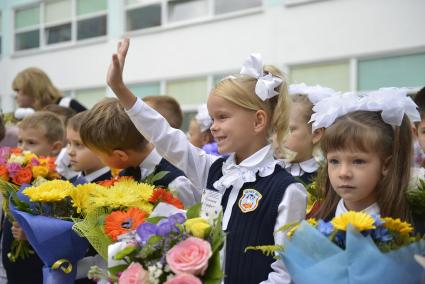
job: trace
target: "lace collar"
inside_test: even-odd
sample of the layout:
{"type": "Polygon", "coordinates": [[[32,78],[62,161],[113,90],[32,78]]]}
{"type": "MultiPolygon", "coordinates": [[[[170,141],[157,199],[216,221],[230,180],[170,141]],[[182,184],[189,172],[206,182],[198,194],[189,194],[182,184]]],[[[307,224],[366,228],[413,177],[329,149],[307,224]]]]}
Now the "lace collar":
{"type": "Polygon", "coordinates": [[[286,161],[288,160],[283,160],[285,170],[293,176],[301,176],[305,173],[312,173],[317,171],[319,167],[319,165],[313,156],[311,159],[298,163],[293,163],[286,161]]]}
{"type": "Polygon", "coordinates": [[[223,176],[213,184],[214,188],[222,192],[231,186],[236,186],[241,187],[244,183],[256,181],[257,172],[262,178],[271,175],[274,171],[276,165],[278,164],[282,166],[283,162],[275,159],[273,156],[273,151],[271,145],[266,145],[255,153],[237,165],[235,159],[235,153],[231,154],[223,164],[222,168],[223,176]]]}

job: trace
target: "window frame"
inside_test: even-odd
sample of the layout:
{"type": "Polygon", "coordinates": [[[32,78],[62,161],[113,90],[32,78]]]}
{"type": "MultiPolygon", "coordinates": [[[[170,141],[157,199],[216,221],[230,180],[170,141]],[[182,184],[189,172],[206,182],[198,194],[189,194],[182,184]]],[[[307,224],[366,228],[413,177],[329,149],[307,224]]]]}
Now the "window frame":
{"type": "MultiPolygon", "coordinates": [[[[47,1],[38,1],[34,3],[26,4],[13,7],[13,14],[12,12],[13,24],[12,31],[13,37],[13,54],[24,54],[66,47],[93,42],[97,42],[106,40],[108,33],[108,6],[105,10],[92,12],[82,15],[77,15],[77,0],[68,0],[71,4],[71,15],[70,19],[56,21],[48,23],[45,23],[45,12],[47,1]],[[82,39],[78,39],[78,23],[83,20],[93,19],[102,16],[106,17],[105,34],[103,35],[82,39]],[[22,28],[16,28],[16,25],[15,21],[17,12],[20,11],[38,7],[39,11],[39,21],[38,25],[22,28]],[[71,36],[70,40],[47,44],[47,31],[46,29],[59,26],[65,24],[71,24],[71,36]],[[39,34],[39,40],[38,47],[17,50],[16,42],[17,34],[34,30],[38,30],[39,34]]],[[[108,1],[106,1],[106,5],[108,5],[108,1]]]]}

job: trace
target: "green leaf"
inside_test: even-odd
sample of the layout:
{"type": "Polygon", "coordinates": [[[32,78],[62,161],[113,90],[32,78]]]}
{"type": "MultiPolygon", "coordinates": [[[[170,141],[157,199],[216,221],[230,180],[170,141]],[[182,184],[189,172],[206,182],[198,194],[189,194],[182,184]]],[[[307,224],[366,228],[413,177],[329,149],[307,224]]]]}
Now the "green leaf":
{"type": "Polygon", "coordinates": [[[157,217],[152,217],[145,219],[145,222],[152,223],[152,224],[156,224],[161,220],[165,218],[166,217],[160,216],[155,216],[157,217]]]}
{"type": "Polygon", "coordinates": [[[215,252],[211,257],[209,263],[209,265],[205,274],[202,278],[203,279],[203,283],[208,284],[220,284],[224,274],[221,267],[221,262],[219,252],[215,252]]]}
{"type": "Polygon", "coordinates": [[[170,171],[161,171],[155,174],[153,173],[147,176],[143,181],[144,183],[153,184],[157,181],[160,180],[166,176],[169,172],[170,171]]]}
{"type": "Polygon", "coordinates": [[[125,258],[125,257],[130,255],[137,251],[135,246],[129,246],[125,248],[117,253],[114,257],[117,260],[121,260],[125,258]]]}
{"type": "Polygon", "coordinates": [[[191,219],[196,218],[200,216],[201,208],[201,204],[195,204],[188,209],[186,213],[187,219],[191,219]]]}
{"type": "Polygon", "coordinates": [[[108,268],[108,270],[113,276],[117,277],[117,274],[125,270],[128,266],[129,265],[124,264],[123,265],[119,265],[112,267],[108,268]]]}

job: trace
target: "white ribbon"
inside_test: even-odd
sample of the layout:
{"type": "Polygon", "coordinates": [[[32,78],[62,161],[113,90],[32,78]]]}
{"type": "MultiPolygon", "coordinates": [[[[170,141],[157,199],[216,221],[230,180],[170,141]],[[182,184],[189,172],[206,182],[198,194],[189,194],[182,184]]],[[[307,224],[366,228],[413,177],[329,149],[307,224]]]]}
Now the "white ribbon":
{"type": "Polygon", "coordinates": [[[198,111],[195,117],[196,120],[200,127],[202,133],[203,132],[207,130],[211,127],[212,123],[212,120],[208,112],[207,105],[205,104],[203,104],[198,107],[198,111]]]}
{"type": "Polygon", "coordinates": [[[327,87],[323,87],[319,85],[313,86],[309,86],[304,83],[299,83],[301,84],[293,84],[289,86],[289,95],[297,95],[295,94],[307,95],[309,100],[314,104],[316,104],[321,100],[325,98],[340,94],[340,93],[332,89],[327,87]]]}
{"type": "Polygon", "coordinates": [[[264,74],[263,70],[263,66],[262,57],[260,54],[253,53],[246,59],[242,66],[240,73],[242,75],[252,77],[257,79],[256,87],[255,92],[258,97],[264,101],[278,95],[278,92],[275,91],[275,88],[281,85],[282,81],[283,80],[269,73],[264,74]]]}
{"type": "Polygon", "coordinates": [[[362,95],[353,93],[347,93],[326,98],[318,102],[313,108],[314,113],[311,118],[312,126],[313,131],[322,127],[327,128],[333,124],[336,119],[351,112],[358,111],[381,111],[381,116],[385,123],[395,126],[400,126],[404,115],[407,115],[412,122],[421,121],[420,115],[416,105],[410,97],[408,97],[405,89],[391,88],[382,88],[377,91],[373,91],[362,95]]]}

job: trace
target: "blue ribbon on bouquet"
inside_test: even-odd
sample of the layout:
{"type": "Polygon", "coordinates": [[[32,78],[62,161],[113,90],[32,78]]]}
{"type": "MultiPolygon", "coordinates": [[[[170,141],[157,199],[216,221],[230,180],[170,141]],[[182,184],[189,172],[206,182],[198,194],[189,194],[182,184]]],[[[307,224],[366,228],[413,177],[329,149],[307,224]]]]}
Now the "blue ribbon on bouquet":
{"type": "MultiPolygon", "coordinates": [[[[88,240],[79,236],[72,230],[73,222],[61,220],[56,218],[38,215],[32,215],[28,213],[20,211],[13,205],[13,200],[9,200],[10,211],[25,233],[29,242],[44,264],[43,271],[43,284],[51,284],[62,283],[60,284],[74,283],[77,270],[76,262],[85,256],[88,248],[88,240]]],[[[28,197],[22,194],[23,189],[29,185],[21,187],[18,193],[18,197],[23,201],[29,203],[28,197]]]]}
{"type": "Polygon", "coordinates": [[[422,267],[415,261],[414,254],[425,254],[425,239],[387,253],[382,253],[369,236],[365,237],[350,226],[347,233],[345,250],[339,247],[304,220],[291,239],[285,241],[284,250],[280,255],[294,282],[298,284],[318,283],[349,284],[372,283],[403,283],[407,284],[419,283],[424,272],[422,267]]]}

